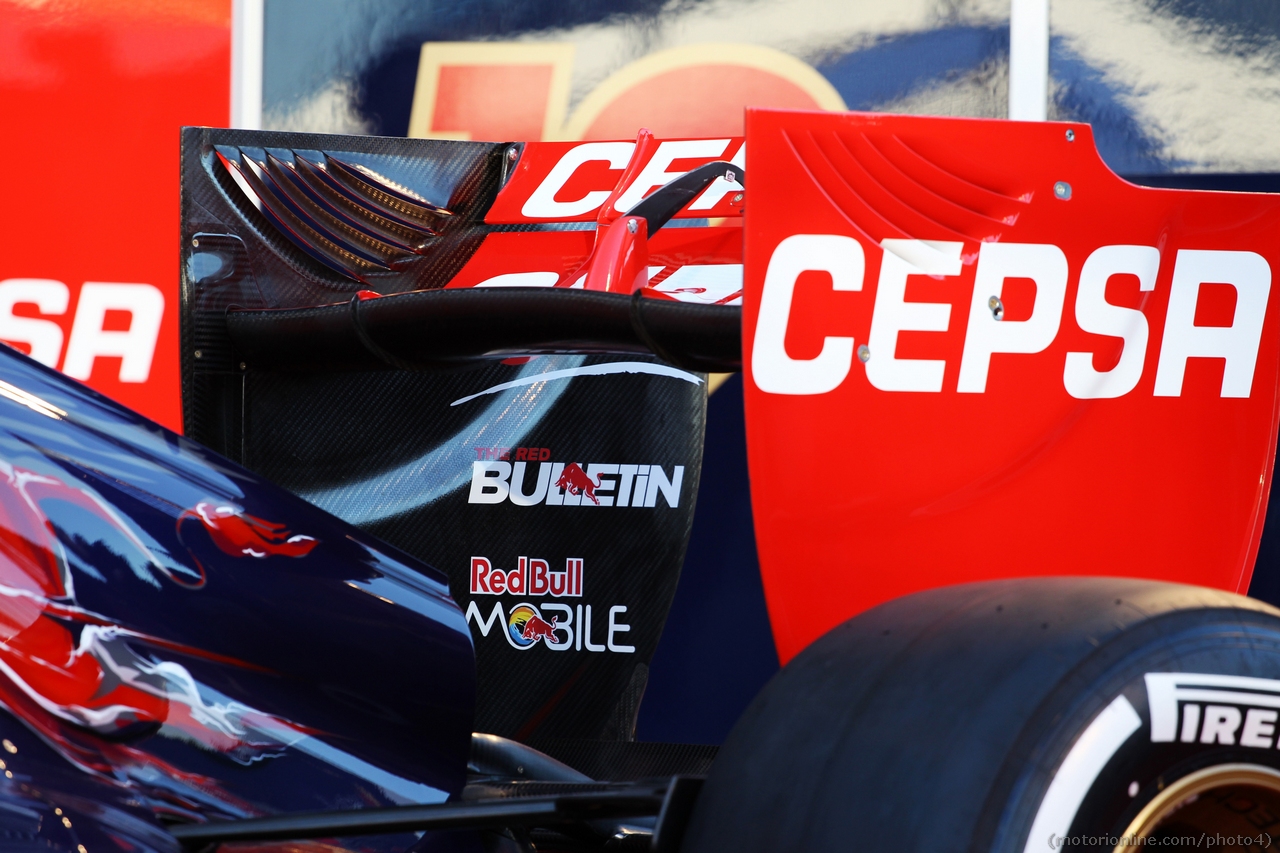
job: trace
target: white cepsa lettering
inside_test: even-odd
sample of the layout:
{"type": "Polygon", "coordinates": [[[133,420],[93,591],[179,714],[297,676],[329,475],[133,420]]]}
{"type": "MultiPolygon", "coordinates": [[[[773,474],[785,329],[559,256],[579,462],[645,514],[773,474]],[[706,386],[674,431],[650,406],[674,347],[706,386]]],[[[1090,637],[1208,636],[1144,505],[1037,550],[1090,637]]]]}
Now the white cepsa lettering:
{"type": "Polygon", "coordinates": [[[164,296],[158,288],[148,284],[87,282],[82,285],[63,356],[63,326],[51,319],[17,315],[14,310],[17,305],[29,305],[47,317],[65,315],[70,302],[70,290],[66,284],[57,280],[21,278],[0,281],[0,339],[26,345],[29,356],[55,369],[61,359],[65,374],[80,380],[90,380],[97,357],[116,357],[120,359],[118,379],[123,383],[145,383],[149,376],[164,309],[164,296]],[[108,312],[120,312],[128,315],[127,328],[108,329],[108,312]]]}
{"type": "MultiPolygon", "coordinates": [[[[564,154],[522,206],[521,215],[535,219],[561,219],[585,215],[596,211],[612,193],[613,185],[608,183],[584,192],[577,198],[559,198],[576,173],[589,163],[607,163],[609,170],[618,171],[625,168],[635,148],[635,142],[591,142],[575,146],[564,154]]],[[[708,162],[723,156],[731,141],[727,139],[672,140],[660,142],[653,155],[613,205],[618,212],[625,212],[651,192],[684,173],[684,169],[671,167],[676,161],[697,160],[708,162]]],[[[690,206],[690,210],[708,210],[728,194],[743,191],[741,184],[718,177],[690,206]]],[[[729,162],[742,167],[745,162],[745,144],[741,144],[729,162]]]]}
{"type": "Polygon", "coordinates": [[[661,465],[640,465],[591,463],[585,467],[578,463],[540,462],[534,475],[531,471],[532,463],[521,461],[488,460],[473,462],[473,473],[468,502],[475,504],[498,504],[508,501],[518,506],[548,505],[552,506],[657,507],[659,495],[670,508],[678,508],[685,466],[677,465],[669,477],[661,465]]]}
{"type": "MultiPolygon", "coordinates": [[[[1096,371],[1092,352],[1067,352],[1063,370],[1063,386],[1072,397],[1086,399],[1120,397],[1135,389],[1143,372],[1149,335],[1147,317],[1140,311],[1106,302],[1106,281],[1116,273],[1136,276],[1141,291],[1154,291],[1160,262],[1160,250],[1150,246],[1112,245],[1094,250],[1081,268],[1073,306],[1066,305],[1069,270],[1063,250],[1051,244],[984,243],[980,246],[956,389],[960,393],[985,393],[992,354],[1001,353],[1040,353],[1056,340],[1064,311],[1071,310],[1082,331],[1123,340],[1119,361],[1108,371],[1096,371]],[[1000,300],[1006,279],[1031,279],[1036,291],[1031,316],[1021,320],[1003,320],[1000,300]]],[[[1180,397],[1188,358],[1219,358],[1226,362],[1219,396],[1241,398],[1250,396],[1271,283],[1270,264],[1255,252],[1181,249],[1176,254],[1154,384],[1154,396],[1180,397]],[[1227,284],[1235,289],[1236,303],[1230,326],[1201,326],[1194,323],[1202,284],[1227,284]]],[[[805,271],[829,273],[834,291],[862,291],[866,263],[863,244],[848,236],[802,234],[789,236],[776,246],[766,270],[750,363],[755,383],[766,393],[800,395],[824,394],[842,385],[852,366],[855,343],[849,336],[826,336],[817,357],[792,359],[785,346],[796,280],[805,271]]],[[[861,354],[869,384],[882,391],[942,392],[945,360],[897,357],[899,332],[946,332],[951,326],[951,304],[906,301],[907,277],[923,274],[938,279],[960,276],[962,243],[888,239],[881,242],[883,252],[866,351],[861,354]]]]}

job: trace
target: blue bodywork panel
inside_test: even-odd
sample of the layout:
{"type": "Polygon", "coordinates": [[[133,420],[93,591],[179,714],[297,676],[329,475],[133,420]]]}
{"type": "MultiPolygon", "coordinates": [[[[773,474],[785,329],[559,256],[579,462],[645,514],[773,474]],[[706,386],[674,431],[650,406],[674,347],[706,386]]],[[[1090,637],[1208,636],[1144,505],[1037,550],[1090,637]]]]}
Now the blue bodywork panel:
{"type": "MultiPolygon", "coordinates": [[[[450,598],[445,576],[272,484],[16,352],[0,346],[0,760],[0,837],[7,846],[74,851],[175,849],[164,822],[238,818],[279,812],[438,802],[460,792],[465,780],[475,693],[474,648],[462,614],[450,598]]],[[[414,836],[391,836],[360,843],[363,849],[403,849],[414,836]]]]}

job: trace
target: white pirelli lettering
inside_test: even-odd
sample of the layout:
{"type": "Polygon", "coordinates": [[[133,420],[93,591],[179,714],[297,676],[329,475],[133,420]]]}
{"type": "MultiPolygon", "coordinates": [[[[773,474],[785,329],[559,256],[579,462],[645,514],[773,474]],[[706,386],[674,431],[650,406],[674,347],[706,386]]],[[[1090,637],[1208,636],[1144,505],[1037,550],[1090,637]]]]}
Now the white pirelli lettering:
{"type": "Polygon", "coordinates": [[[1244,676],[1183,673],[1148,673],[1144,676],[1151,722],[1151,741],[1236,745],[1269,749],[1275,745],[1275,725],[1280,707],[1280,680],[1244,676]]]}

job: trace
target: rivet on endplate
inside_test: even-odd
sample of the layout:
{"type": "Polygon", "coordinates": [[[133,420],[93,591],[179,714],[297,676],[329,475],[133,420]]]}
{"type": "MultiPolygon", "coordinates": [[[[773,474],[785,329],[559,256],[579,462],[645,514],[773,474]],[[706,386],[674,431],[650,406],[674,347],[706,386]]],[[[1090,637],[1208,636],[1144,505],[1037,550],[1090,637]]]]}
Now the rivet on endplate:
{"type": "Polygon", "coordinates": [[[1000,321],[1003,319],[1004,309],[1001,299],[997,296],[991,296],[988,301],[988,306],[991,311],[993,316],[996,321],[1000,321]]]}
{"type": "Polygon", "coordinates": [[[192,245],[193,247],[197,247],[199,246],[199,242],[198,238],[193,238],[192,241],[192,245]]]}
{"type": "Polygon", "coordinates": [[[638,227],[636,219],[629,219],[627,223],[627,229],[629,233],[633,234],[637,233],[638,227]]]}
{"type": "Polygon", "coordinates": [[[1075,137],[1074,129],[1067,129],[1065,134],[1068,142],[1074,141],[1075,137]]]}
{"type": "Polygon", "coordinates": [[[202,351],[200,350],[195,350],[194,353],[194,357],[198,359],[202,358],[202,351]]]}
{"type": "Polygon", "coordinates": [[[518,149],[514,146],[509,148],[507,152],[507,157],[510,161],[514,162],[518,157],[518,149]]]}
{"type": "Polygon", "coordinates": [[[1054,184],[1054,193],[1055,197],[1061,200],[1069,200],[1072,196],[1072,186],[1068,183],[1063,181],[1059,181],[1054,184]]]}
{"type": "Polygon", "coordinates": [[[732,200],[735,203],[741,202],[744,198],[744,194],[740,192],[735,195],[732,200]]]}
{"type": "Polygon", "coordinates": [[[858,346],[857,353],[859,360],[863,363],[867,363],[871,357],[871,353],[869,348],[866,344],[858,346]]]}
{"type": "Polygon", "coordinates": [[[247,366],[245,362],[240,362],[239,365],[239,369],[243,371],[246,370],[247,366]]]}

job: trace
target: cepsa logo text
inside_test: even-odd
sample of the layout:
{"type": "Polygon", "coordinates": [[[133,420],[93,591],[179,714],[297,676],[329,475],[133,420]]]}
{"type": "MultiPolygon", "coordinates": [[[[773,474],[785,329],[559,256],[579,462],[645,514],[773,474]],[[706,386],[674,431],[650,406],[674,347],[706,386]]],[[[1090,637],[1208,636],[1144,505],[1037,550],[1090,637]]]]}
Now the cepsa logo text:
{"type": "MultiPolygon", "coordinates": [[[[610,171],[599,168],[599,164],[607,164],[609,170],[622,170],[628,165],[637,144],[633,142],[589,142],[574,147],[566,152],[533,191],[521,207],[522,216],[529,219],[569,219],[594,215],[611,194],[610,171]],[[587,164],[595,164],[598,168],[592,169],[587,164]]],[[[653,190],[675,179],[694,166],[722,158],[741,168],[745,167],[746,144],[730,138],[716,139],[668,140],[660,142],[651,157],[614,203],[615,212],[626,212],[653,190]]],[[[717,179],[688,206],[691,215],[706,215],[728,196],[743,192],[743,186],[727,176],[717,179]]]]}
{"type": "MultiPolygon", "coordinates": [[[[1163,254],[1156,246],[1110,245],[1093,250],[1080,269],[1074,306],[1065,306],[1069,275],[1067,258],[1060,247],[1050,244],[992,242],[980,244],[955,392],[963,394],[985,394],[993,354],[1034,354],[1048,349],[1057,337],[1065,310],[1071,310],[1081,331],[1123,339],[1120,357],[1111,369],[1097,371],[1093,352],[1066,352],[1061,380],[1069,396],[1079,399],[1119,398],[1134,390],[1143,375],[1149,336],[1148,317],[1140,310],[1112,304],[1106,298],[1108,280],[1117,275],[1136,277],[1140,292],[1154,292],[1163,254]],[[1006,280],[1029,279],[1036,285],[1032,316],[1015,321],[1004,318],[1001,298],[1006,280]]],[[[1272,284],[1268,261],[1255,252],[1179,249],[1176,253],[1152,392],[1157,397],[1181,397],[1188,358],[1224,359],[1220,397],[1249,398],[1272,284]],[[1230,325],[1196,324],[1202,284],[1228,284],[1235,290],[1235,305],[1230,325]]],[[[863,291],[866,262],[863,244],[852,237],[830,234],[796,234],[783,239],[772,252],[765,274],[751,355],[752,380],[766,394],[821,395],[839,388],[851,370],[855,349],[853,337],[828,335],[818,356],[795,360],[785,350],[796,284],[802,274],[813,271],[829,273],[835,291],[863,291]]],[[[942,392],[946,360],[897,357],[900,333],[947,332],[951,326],[951,304],[906,300],[908,278],[925,275],[939,281],[960,276],[964,268],[963,243],[886,238],[879,246],[883,250],[867,342],[856,352],[871,386],[883,392],[942,392]]]]}
{"type": "Polygon", "coordinates": [[[93,374],[95,360],[100,357],[119,357],[118,381],[122,383],[144,383],[149,379],[165,305],[164,294],[153,284],[86,282],[81,285],[73,316],[66,316],[73,293],[66,283],[50,279],[14,278],[0,281],[0,340],[21,344],[30,357],[50,367],[61,367],[64,373],[76,379],[89,380],[93,374]],[[38,317],[16,313],[17,306],[34,308],[38,317]],[[70,332],[63,335],[69,320],[70,332]]]}
{"type": "Polygon", "coordinates": [[[597,463],[588,464],[539,461],[533,489],[527,491],[530,461],[519,461],[519,451],[526,450],[526,460],[546,458],[539,454],[536,458],[528,455],[539,448],[517,448],[514,463],[501,458],[473,462],[473,473],[468,502],[474,504],[498,504],[508,501],[518,506],[531,506],[544,503],[551,506],[656,507],[659,494],[672,509],[679,506],[685,466],[676,465],[670,477],[661,465],[597,463]]]}

